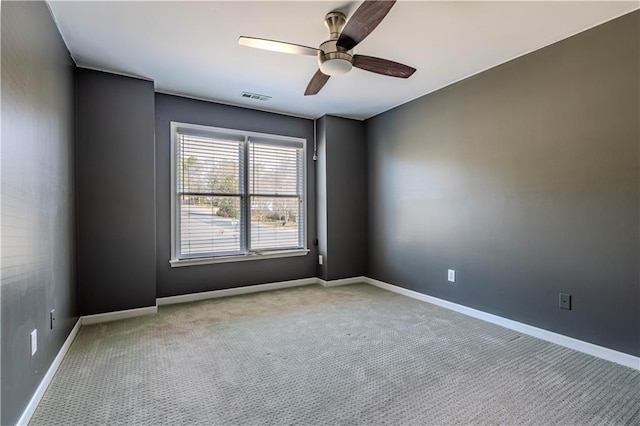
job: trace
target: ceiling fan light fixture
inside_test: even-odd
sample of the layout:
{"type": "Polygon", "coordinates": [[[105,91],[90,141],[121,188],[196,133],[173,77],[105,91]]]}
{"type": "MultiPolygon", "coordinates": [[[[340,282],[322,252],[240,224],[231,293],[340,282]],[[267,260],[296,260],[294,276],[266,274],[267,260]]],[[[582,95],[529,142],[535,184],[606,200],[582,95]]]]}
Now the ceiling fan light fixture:
{"type": "Polygon", "coordinates": [[[328,59],[320,63],[320,69],[323,74],[331,76],[336,76],[343,75],[349,72],[352,68],[352,64],[350,60],[339,58],[334,58],[332,59],[328,59]]]}
{"type": "Polygon", "coordinates": [[[320,71],[324,74],[330,76],[336,76],[343,75],[349,72],[352,67],[353,57],[350,53],[343,51],[339,51],[335,45],[335,41],[330,40],[322,44],[320,47],[321,52],[318,56],[318,60],[320,71]]]}

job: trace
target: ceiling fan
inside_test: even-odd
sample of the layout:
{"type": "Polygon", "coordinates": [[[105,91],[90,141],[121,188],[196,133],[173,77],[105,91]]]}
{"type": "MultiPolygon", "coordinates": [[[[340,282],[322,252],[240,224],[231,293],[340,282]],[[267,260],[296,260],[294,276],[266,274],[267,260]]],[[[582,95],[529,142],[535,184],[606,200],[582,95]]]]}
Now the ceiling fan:
{"type": "Polygon", "coordinates": [[[313,56],[318,56],[319,68],[310,81],[305,92],[305,96],[317,94],[332,76],[344,75],[354,67],[375,73],[393,77],[408,78],[415,72],[415,68],[392,61],[370,56],[353,54],[352,49],[369,35],[380,23],[392,8],[396,1],[365,0],[353,14],[347,23],[346,17],[343,13],[335,11],[328,13],[325,18],[325,24],[328,28],[330,33],[330,39],[321,44],[318,49],[291,43],[252,37],[241,36],[237,42],[241,45],[280,52],[313,56]]]}

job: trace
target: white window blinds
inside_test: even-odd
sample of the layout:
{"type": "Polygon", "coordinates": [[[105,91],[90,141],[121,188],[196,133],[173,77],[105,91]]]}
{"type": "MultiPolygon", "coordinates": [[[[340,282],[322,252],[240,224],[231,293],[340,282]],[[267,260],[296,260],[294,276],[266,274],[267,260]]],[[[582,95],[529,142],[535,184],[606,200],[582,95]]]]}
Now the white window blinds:
{"type": "Polygon", "coordinates": [[[243,161],[243,151],[242,142],[180,134],[179,139],[178,195],[179,199],[179,254],[184,258],[213,255],[238,253],[242,250],[240,225],[242,194],[240,172],[243,161]]]}
{"type": "Polygon", "coordinates": [[[175,173],[174,250],[176,259],[185,259],[207,257],[241,255],[253,252],[303,248],[305,223],[304,188],[305,182],[303,141],[280,140],[276,137],[254,137],[233,131],[226,133],[220,129],[204,130],[177,127],[175,137],[175,173]]]}
{"type": "Polygon", "coordinates": [[[283,146],[249,142],[249,189],[251,200],[251,222],[250,243],[251,249],[256,250],[275,248],[293,248],[302,247],[304,223],[302,156],[302,149],[298,147],[283,146]]]}

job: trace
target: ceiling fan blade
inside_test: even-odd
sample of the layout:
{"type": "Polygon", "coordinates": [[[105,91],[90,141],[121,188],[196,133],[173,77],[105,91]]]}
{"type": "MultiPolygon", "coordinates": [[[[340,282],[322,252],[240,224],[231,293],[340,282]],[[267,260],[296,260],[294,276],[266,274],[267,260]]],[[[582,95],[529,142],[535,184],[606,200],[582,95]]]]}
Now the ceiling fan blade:
{"type": "Polygon", "coordinates": [[[302,55],[317,56],[319,49],[286,42],[250,37],[242,36],[238,38],[238,43],[245,46],[273,51],[286,53],[302,55]]]}
{"type": "Polygon", "coordinates": [[[314,75],[310,81],[306,89],[304,94],[305,96],[317,94],[323,87],[326,83],[329,80],[330,76],[323,74],[319,69],[314,75]]]}
{"type": "Polygon", "coordinates": [[[399,63],[375,57],[363,55],[353,55],[353,66],[371,72],[388,76],[402,78],[409,78],[416,70],[415,68],[399,63]]]}
{"type": "Polygon", "coordinates": [[[385,17],[396,2],[395,0],[391,1],[365,0],[346,23],[338,40],[337,45],[349,51],[367,37],[378,25],[385,17]]]}

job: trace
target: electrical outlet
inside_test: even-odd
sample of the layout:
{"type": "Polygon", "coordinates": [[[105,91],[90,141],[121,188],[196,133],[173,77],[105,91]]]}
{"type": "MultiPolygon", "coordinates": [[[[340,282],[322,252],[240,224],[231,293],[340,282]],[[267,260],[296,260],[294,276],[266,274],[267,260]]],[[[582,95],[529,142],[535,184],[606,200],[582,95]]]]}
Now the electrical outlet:
{"type": "Polygon", "coordinates": [[[318,259],[319,265],[323,265],[323,256],[321,255],[319,255],[318,259]]]}
{"type": "Polygon", "coordinates": [[[559,306],[562,310],[563,309],[571,310],[571,294],[559,293],[559,306]]]}
{"type": "Polygon", "coordinates": [[[55,309],[52,309],[50,312],[50,329],[53,330],[54,326],[54,322],[56,318],[55,315],[55,309]]]}
{"type": "Polygon", "coordinates": [[[451,269],[448,269],[448,281],[453,283],[456,281],[455,274],[455,270],[451,269]]]}
{"type": "Polygon", "coordinates": [[[30,334],[30,340],[31,356],[34,356],[37,351],[37,329],[34,329],[30,334]]]}

